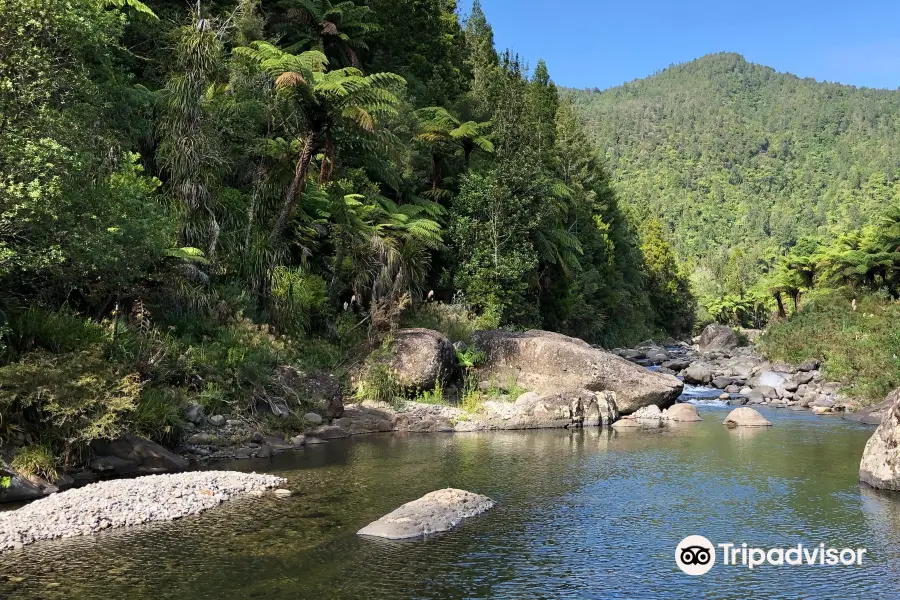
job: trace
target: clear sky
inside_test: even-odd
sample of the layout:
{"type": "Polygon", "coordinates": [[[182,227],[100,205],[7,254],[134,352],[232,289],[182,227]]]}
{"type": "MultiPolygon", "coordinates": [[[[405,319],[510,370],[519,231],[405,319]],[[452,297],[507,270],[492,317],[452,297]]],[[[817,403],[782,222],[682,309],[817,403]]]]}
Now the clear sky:
{"type": "MultiPolygon", "coordinates": [[[[871,1],[797,0],[718,0],[616,0],[480,0],[494,31],[497,48],[513,48],[533,67],[539,58],[544,58],[556,83],[572,87],[597,87],[602,89],[647,76],[674,63],[685,62],[709,53],[727,51],[740,53],[748,60],[801,76],[853,85],[897,89],[900,85],[900,0],[871,1]]],[[[464,14],[468,12],[472,0],[458,0],[464,14]]]]}

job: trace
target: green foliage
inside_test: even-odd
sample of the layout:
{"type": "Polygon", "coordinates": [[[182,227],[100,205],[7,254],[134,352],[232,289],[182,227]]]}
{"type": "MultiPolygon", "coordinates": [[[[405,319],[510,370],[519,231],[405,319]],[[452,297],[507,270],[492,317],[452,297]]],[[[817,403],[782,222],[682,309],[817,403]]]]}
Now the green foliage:
{"type": "Polygon", "coordinates": [[[422,390],[412,399],[416,402],[427,404],[440,405],[444,405],[447,403],[444,395],[443,387],[439,378],[433,390],[422,390]]]}
{"type": "Polygon", "coordinates": [[[846,392],[869,402],[881,401],[890,390],[900,387],[900,359],[897,354],[900,347],[900,329],[896,325],[900,316],[900,303],[868,294],[856,295],[846,290],[826,290],[810,294],[804,306],[786,321],[771,326],[760,339],[760,349],[773,360],[797,363],[812,357],[824,361],[824,372],[827,377],[844,383],[846,392]],[[853,309],[853,298],[857,298],[857,309],[853,309]]]}
{"type": "Polygon", "coordinates": [[[0,413],[5,417],[0,425],[8,432],[16,429],[32,440],[49,438],[57,441],[68,456],[69,452],[94,439],[113,438],[125,431],[128,415],[136,406],[141,387],[140,379],[137,374],[109,361],[100,349],[91,348],[57,355],[39,351],[31,352],[23,359],[0,368],[0,413]]]}
{"type": "Polygon", "coordinates": [[[316,318],[324,315],[326,299],[326,282],[319,276],[310,274],[300,269],[285,267],[277,267],[272,277],[272,316],[274,324],[279,330],[292,335],[303,335],[309,333],[316,318]]]}
{"type": "Polygon", "coordinates": [[[65,310],[54,312],[49,312],[37,307],[30,307],[23,312],[12,315],[9,323],[10,331],[7,337],[10,347],[20,354],[37,349],[47,350],[56,354],[78,350],[103,342],[106,337],[104,330],[96,323],[65,310]]]}
{"type": "Polygon", "coordinates": [[[401,390],[392,368],[393,355],[391,338],[386,338],[379,347],[368,356],[355,383],[355,397],[360,400],[370,400],[394,404],[401,398],[401,390]]]}
{"type": "Polygon", "coordinates": [[[472,348],[467,348],[463,351],[457,349],[456,354],[458,363],[462,368],[469,369],[480,366],[485,361],[486,357],[484,353],[472,348]]]}
{"type": "Polygon", "coordinates": [[[9,465],[18,472],[26,476],[37,476],[43,478],[52,483],[56,482],[58,478],[55,459],[51,449],[44,445],[31,445],[17,449],[9,465]]]}
{"type": "Polygon", "coordinates": [[[413,311],[408,311],[404,318],[403,324],[408,327],[418,327],[436,330],[444,334],[454,343],[460,341],[470,345],[472,338],[472,333],[477,330],[486,330],[499,328],[499,320],[497,316],[489,312],[477,313],[461,303],[446,304],[433,302],[425,304],[413,311]]]}
{"type": "MultiPolygon", "coordinates": [[[[809,267],[796,260],[810,257],[809,240],[819,240],[831,250],[821,251],[815,261],[816,284],[862,286],[872,289],[896,286],[896,246],[872,242],[886,227],[879,220],[897,197],[896,182],[900,176],[896,154],[900,144],[895,123],[900,105],[900,95],[892,91],[863,89],[800,78],[747,62],[737,54],[715,54],[666,69],[650,77],[607,90],[569,91],[593,141],[606,151],[614,189],[641,222],[652,216],[660,218],[678,257],[693,268],[693,281],[702,303],[757,305],[759,296],[770,295],[771,307],[761,318],[757,310],[743,310],[738,318],[747,326],[757,326],[776,311],[784,317],[799,305],[802,294],[813,285],[809,267]]],[[[733,322],[734,312],[718,318],[733,322]]]]}

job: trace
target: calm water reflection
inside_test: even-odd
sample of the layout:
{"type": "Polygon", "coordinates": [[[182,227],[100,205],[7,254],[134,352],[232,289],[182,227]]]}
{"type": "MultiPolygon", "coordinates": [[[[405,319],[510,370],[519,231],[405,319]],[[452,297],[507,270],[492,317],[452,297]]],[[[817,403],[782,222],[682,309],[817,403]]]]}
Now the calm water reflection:
{"type": "Polygon", "coordinates": [[[289,478],[295,497],[239,501],[196,518],[109,533],[98,537],[45,543],[0,556],[0,598],[211,598],[480,598],[825,597],[887,597],[900,587],[900,499],[858,487],[856,478],[859,458],[872,428],[783,410],[765,413],[776,425],[766,430],[730,431],[721,426],[724,408],[700,408],[705,421],[659,432],[553,431],[445,435],[373,436],[313,447],[269,461],[233,464],[236,469],[276,472],[289,478]],[[703,534],[715,543],[729,541],[763,547],[821,543],[870,549],[862,567],[762,567],[754,571],[719,565],[702,577],[692,579],[678,571],[673,560],[675,544],[689,534],[703,534]],[[499,507],[464,524],[459,531],[426,540],[387,543],[355,537],[356,529],[408,500],[447,485],[484,493],[499,501],[499,507]]]}

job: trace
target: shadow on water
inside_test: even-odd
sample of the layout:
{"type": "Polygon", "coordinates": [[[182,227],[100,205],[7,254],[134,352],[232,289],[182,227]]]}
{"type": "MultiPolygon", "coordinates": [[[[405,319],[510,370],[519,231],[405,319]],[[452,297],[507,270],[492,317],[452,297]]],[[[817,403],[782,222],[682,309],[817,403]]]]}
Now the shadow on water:
{"type": "Polygon", "coordinates": [[[873,597],[900,584],[900,574],[894,568],[900,555],[900,499],[858,486],[858,460],[872,428],[783,410],[762,411],[776,426],[762,430],[729,430],[720,425],[728,409],[700,405],[703,422],[649,432],[588,430],[368,436],[311,447],[267,461],[238,462],[228,467],[278,473],[288,478],[294,497],[240,500],[194,518],[107,533],[97,537],[48,542],[0,556],[0,596],[31,598],[442,598],[467,597],[536,598],[697,597],[873,597]],[[674,547],[689,534],[701,534],[714,541],[766,547],[824,543],[869,548],[867,563],[851,567],[762,567],[756,570],[719,566],[698,579],[683,575],[674,564],[674,547]],[[464,523],[459,530],[427,539],[396,543],[357,537],[354,531],[403,503],[448,485],[486,494],[500,502],[494,510],[464,523]]]}

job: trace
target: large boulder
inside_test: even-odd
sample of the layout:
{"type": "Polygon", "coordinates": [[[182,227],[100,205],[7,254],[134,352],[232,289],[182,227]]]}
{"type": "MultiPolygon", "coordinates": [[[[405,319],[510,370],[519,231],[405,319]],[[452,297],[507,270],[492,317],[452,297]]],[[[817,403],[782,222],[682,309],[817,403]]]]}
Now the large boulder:
{"type": "Polygon", "coordinates": [[[399,385],[408,391],[433,389],[438,382],[444,383],[453,376],[457,367],[456,352],[450,340],[437,331],[423,328],[413,328],[398,330],[394,335],[392,369],[399,385]]]}
{"type": "Polygon", "coordinates": [[[310,374],[289,365],[282,365],[275,370],[274,382],[280,389],[279,396],[292,400],[304,407],[312,407],[329,421],[341,417],[344,411],[342,388],[338,380],[332,375],[323,373],[310,374]]]}
{"type": "Polygon", "coordinates": [[[859,475],[860,480],[876,488],[900,491],[900,388],[890,393],[885,402],[892,401],[891,408],[885,411],[881,422],[867,443],[861,460],[859,475]]]}
{"type": "Polygon", "coordinates": [[[692,384],[709,384],[711,381],[713,376],[711,370],[704,365],[698,363],[692,365],[685,370],[684,377],[685,382],[692,384]]]}
{"type": "Polygon", "coordinates": [[[748,382],[751,387],[756,388],[761,386],[765,386],[773,388],[783,387],[788,380],[788,377],[786,373],[769,370],[764,370],[754,377],[748,382]]]}
{"type": "Polygon", "coordinates": [[[723,422],[725,426],[730,428],[737,427],[751,427],[772,426],[771,422],[767,420],[757,410],[747,407],[740,407],[732,410],[723,422]]]}
{"type": "Polygon", "coordinates": [[[188,461],[184,458],[171,452],[154,442],[132,435],[126,435],[114,440],[95,440],[91,445],[91,451],[95,458],[91,462],[92,469],[104,472],[110,472],[116,475],[144,475],[182,471],[188,467],[188,461]]]}
{"type": "Polygon", "coordinates": [[[486,496],[458,489],[448,488],[432,492],[416,500],[409,502],[359,530],[358,535],[371,536],[390,539],[403,539],[419,537],[450,530],[458,526],[464,519],[473,517],[487,511],[495,505],[494,501],[486,496]]]}
{"type": "Polygon", "coordinates": [[[704,329],[700,337],[699,344],[700,350],[704,352],[728,350],[738,347],[740,343],[737,335],[732,328],[724,325],[716,324],[711,324],[704,329]]]}
{"type": "Polygon", "coordinates": [[[480,378],[505,383],[514,381],[517,385],[542,394],[551,394],[563,389],[582,389],[595,392],[606,391],[615,392],[615,401],[619,414],[629,414],[647,405],[666,407],[674,403],[683,390],[683,384],[676,377],[652,372],[606,351],[592,347],[583,340],[549,332],[536,330],[520,333],[492,330],[474,332],[473,337],[475,346],[485,357],[480,378]]]}

